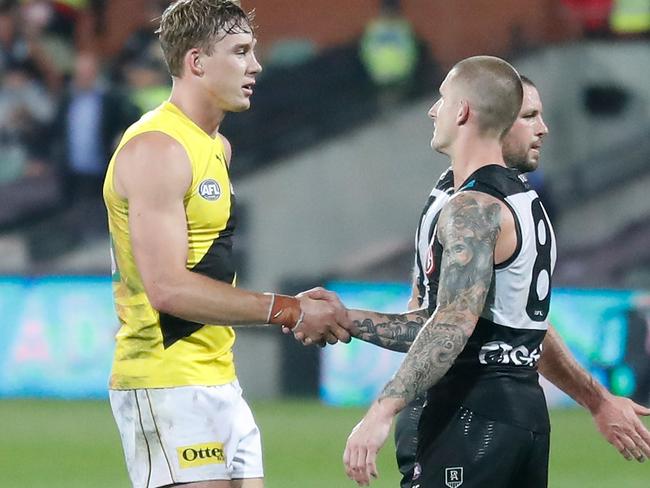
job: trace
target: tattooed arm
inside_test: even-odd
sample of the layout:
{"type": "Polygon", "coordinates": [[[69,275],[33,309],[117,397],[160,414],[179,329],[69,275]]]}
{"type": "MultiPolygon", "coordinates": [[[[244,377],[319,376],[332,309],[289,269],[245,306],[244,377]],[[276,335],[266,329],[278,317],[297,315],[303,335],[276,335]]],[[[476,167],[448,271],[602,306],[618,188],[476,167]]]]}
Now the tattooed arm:
{"type": "Polygon", "coordinates": [[[430,317],[426,308],[402,314],[393,314],[381,313],[359,310],[349,310],[348,315],[353,325],[349,332],[351,336],[389,350],[404,352],[408,351],[425,322],[430,317]]]}
{"type": "Polygon", "coordinates": [[[376,476],[375,456],[388,436],[394,416],[419,394],[426,391],[444,376],[465,346],[483,309],[492,280],[495,247],[501,226],[501,203],[493,197],[475,192],[462,192],[453,196],[440,215],[437,234],[443,249],[436,310],[420,331],[395,376],[385,387],[379,398],[349,436],[344,453],[344,462],[348,476],[361,484],[368,484],[371,477],[376,476]]]}
{"type": "Polygon", "coordinates": [[[414,269],[411,296],[408,303],[408,313],[398,314],[388,314],[357,310],[349,310],[348,315],[354,327],[349,331],[351,336],[363,341],[373,344],[383,348],[399,352],[407,352],[419,332],[430,315],[426,308],[420,309],[420,301],[417,283],[417,270],[414,269]]]}
{"type": "Polygon", "coordinates": [[[483,309],[492,279],[495,247],[501,224],[501,205],[494,197],[474,192],[462,192],[451,199],[441,214],[438,226],[438,236],[443,248],[436,310],[424,327],[411,347],[402,365],[393,379],[387,384],[379,398],[380,403],[386,399],[397,399],[395,405],[401,408],[417,396],[430,388],[444,376],[465,346],[483,309]]]}

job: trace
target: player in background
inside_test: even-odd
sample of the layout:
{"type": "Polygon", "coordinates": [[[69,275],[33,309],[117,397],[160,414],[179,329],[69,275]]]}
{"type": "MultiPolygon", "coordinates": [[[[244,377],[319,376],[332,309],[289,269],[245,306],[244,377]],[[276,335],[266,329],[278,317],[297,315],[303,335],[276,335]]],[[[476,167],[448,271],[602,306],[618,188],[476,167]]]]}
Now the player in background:
{"type": "MultiPolygon", "coordinates": [[[[650,410],[625,398],[612,395],[577,363],[553,326],[550,323],[543,343],[542,355],[538,367],[541,374],[590,411],[599,430],[608,442],[612,444],[628,459],[632,459],[631,452],[624,446],[637,434],[648,437],[648,432],[636,415],[650,415],[650,410]]],[[[542,143],[549,130],[543,120],[543,107],[539,93],[534,83],[527,77],[521,76],[524,93],[522,105],[517,118],[503,140],[503,152],[506,165],[525,173],[537,170],[542,143]]],[[[425,267],[429,257],[429,249],[439,212],[453,193],[453,174],[450,167],[441,176],[425,204],[416,233],[416,246],[413,287],[409,310],[425,309],[434,298],[430,299],[427,273],[425,267]]],[[[396,420],[395,433],[396,456],[398,467],[402,474],[401,487],[406,488],[411,486],[417,446],[417,427],[425,400],[425,396],[420,396],[399,413],[396,420]]],[[[387,325],[387,330],[375,329],[372,333],[361,322],[355,321],[353,336],[374,344],[392,349],[391,345],[385,343],[385,335],[390,334],[391,325],[387,325]]],[[[389,324],[385,316],[383,323],[389,324]]],[[[416,326],[415,335],[420,327],[416,326]]]]}
{"type": "Polygon", "coordinates": [[[263,473],[260,434],[236,379],[232,350],[235,335],[231,325],[277,324],[301,331],[310,341],[348,341],[346,309],[324,300],[252,292],[235,287],[236,275],[232,253],[232,240],[237,218],[234,192],[228,175],[232,148],[218,130],[227,112],[247,111],[261,67],[256,58],[252,18],[233,2],[222,0],[178,0],[164,11],[158,33],[173,83],[170,99],[144,116],[126,131],[108,166],[103,192],[109,218],[113,263],[114,298],[121,327],[116,336],[116,347],[109,388],[111,405],[120,433],[130,478],[135,488],[179,486],[202,488],[263,488],[263,473]]]}
{"type": "MultiPolygon", "coordinates": [[[[601,432],[629,459],[632,455],[641,461],[647,453],[648,433],[635,414],[647,414],[648,410],[626,399],[613,396],[595,382],[574,360],[553,329],[545,339],[546,350],[540,363],[540,369],[555,383],[580,403],[590,409],[601,432]]],[[[525,100],[519,117],[503,143],[509,166],[520,166],[524,163],[529,166],[521,169],[529,171],[536,167],[542,138],[546,132],[541,116],[541,104],[537,91],[528,79],[525,84],[525,100]],[[510,157],[513,153],[515,157],[514,162],[510,157]]],[[[426,310],[404,315],[378,314],[367,313],[355,317],[355,311],[351,313],[357,327],[353,335],[373,343],[396,350],[406,350],[430,314],[426,310]]],[[[435,226],[435,220],[449,195],[451,173],[447,173],[442,177],[427,203],[429,207],[438,205],[431,214],[425,208],[418,233],[427,232],[435,226]]],[[[420,238],[418,256],[420,269],[434,265],[426,256],[429,238],[420,238]]],[[[414,437],[407,432],[417,420],[407,414],[405,423],[407,428],[402,436],[407,441],[405,462],[410,456],[409,450],[415,447],[414,437]]],[[[352,465],[357,471],[347,471],[354,478],[363,483],[368,481],[358,470],[364,471],[357,459],[347,458],[349,469],[352,465]]],[[[423,283],[422,274],[414,289],[414,300],[427,294],[428,283],[423,283]]],[[[485,354],[484,358],[494,354],[503,361],[504,350],[498,347],[485,354]]],[[[449,476],[459,475],[456,471],[450,470],[449,476]]],[[[398,451],[400,446],[398,433],[398,451]]],[[[348,448],[346,455],[351,455],[348,448]]],[[[547,464],[543,464],[544,472],[547,464]]]]}

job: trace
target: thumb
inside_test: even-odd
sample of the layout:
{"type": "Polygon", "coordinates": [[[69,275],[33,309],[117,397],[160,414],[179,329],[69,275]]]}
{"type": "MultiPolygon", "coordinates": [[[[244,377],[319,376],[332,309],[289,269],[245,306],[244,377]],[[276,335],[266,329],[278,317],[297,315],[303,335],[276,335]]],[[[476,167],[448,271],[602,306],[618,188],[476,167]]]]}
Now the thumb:
{"type": "Polygon", "coordinates": [[[321,288],[315,288],[302,293],[312,299],[319,300],[323,300],[329,298],[328,292],[325,290],[321,288]]]}
{"type": "Polygon", "coordinates": [[[634,411],[638,415],[646,416],[650,416],[650,408],[648,408],[634,402],[632,402],[634,411]]]}

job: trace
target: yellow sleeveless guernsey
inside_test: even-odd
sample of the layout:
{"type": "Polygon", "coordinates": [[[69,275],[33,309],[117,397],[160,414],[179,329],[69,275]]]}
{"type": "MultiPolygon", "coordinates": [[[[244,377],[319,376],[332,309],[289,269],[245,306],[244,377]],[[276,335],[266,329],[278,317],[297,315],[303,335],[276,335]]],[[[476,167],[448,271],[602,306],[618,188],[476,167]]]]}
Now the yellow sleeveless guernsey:
{"type": "Polygon", "coordinates": [[[104,198],[108,213],[111,238],[113,289],[116,308],[121,326],[116,336],[116,347],[110,382],[111,389],[157,388],[192,385],[215,385],[228,383],[236,378],[232,352],[235,335],[231,327],[223,325],[209,325],[191,322],[153,310],[144,289],[141,277],[136,267],[130,241],[128,221],[129,204],[115,192],[113,184],[115,157],[126,143],[139,134],[155,131],[164,133],[177,141],[185,148],[192,166],[192,182],[184,197],[184,204],[187,218],[188,248],[187,269],[235,285],[235,274],[232,256],[232,234],[235,226],[234,201],[223,145],[220,137],[211,138],[172,104],[166,101],[161,106],[146,114],[126,131],[109,164],[103,190],[104,198]]]}

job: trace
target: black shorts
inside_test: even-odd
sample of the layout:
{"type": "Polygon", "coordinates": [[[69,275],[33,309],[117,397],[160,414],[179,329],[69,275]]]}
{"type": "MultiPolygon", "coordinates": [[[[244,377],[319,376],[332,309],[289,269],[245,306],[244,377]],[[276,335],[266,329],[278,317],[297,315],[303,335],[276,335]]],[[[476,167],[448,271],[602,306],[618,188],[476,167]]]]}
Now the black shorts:
{"type": "Polygon", "coordinates": [[[417,460],[411,488],[508,488],[546,488],[548,479],[549,433],[539,433],[482,417],[463,407],[457,407],[446,416],[431,408],[425,408],[420,420],[417,460]]]}
{"type": "Polygon", "coordinates": [[[418,442],[418,427],[424,404],[426,400],[426,395],[422,395],[411,402],[397,416],[395,427],[395,437],[396,457],[398,468],[402,476],[400,483],[400,488],[410,488],[416,459],[418,442]]]}

